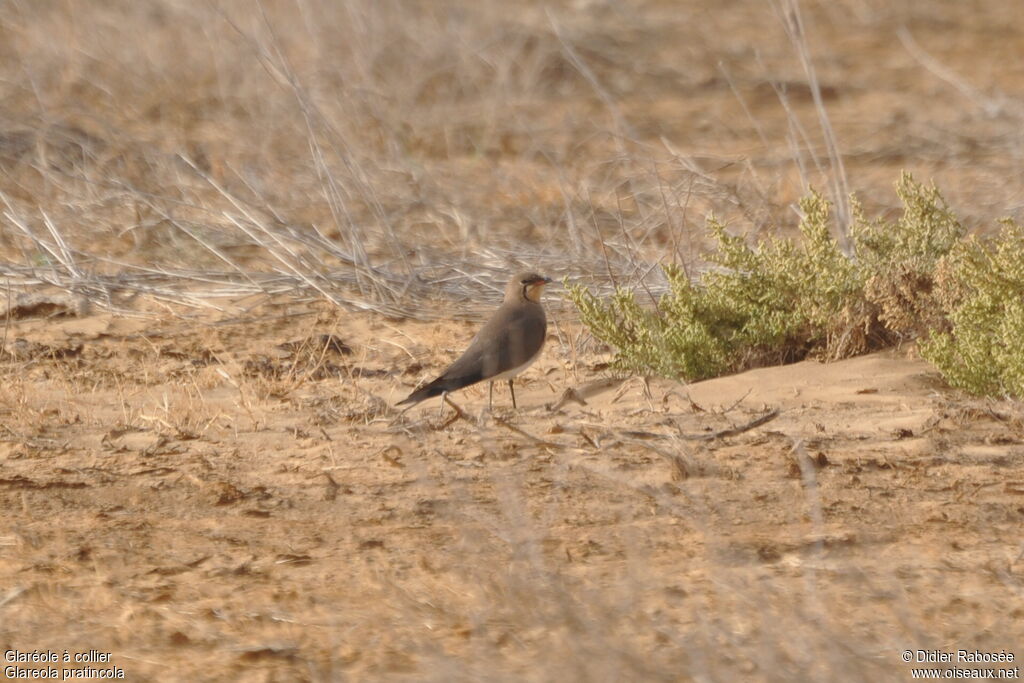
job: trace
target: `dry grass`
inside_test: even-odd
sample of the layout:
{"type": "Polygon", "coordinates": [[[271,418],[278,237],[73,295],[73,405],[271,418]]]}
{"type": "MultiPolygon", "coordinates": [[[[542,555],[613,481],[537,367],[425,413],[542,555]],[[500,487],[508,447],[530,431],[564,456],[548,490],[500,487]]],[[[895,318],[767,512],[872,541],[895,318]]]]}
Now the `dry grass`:
{"type": "MultiPolygon", "coordinates": [[[[556,275],[644,279],[654,262],[691,262],[696,234],[709,210],[755,233],[794,223],[788,206],[810,183],[829,189],[842,208],[846,188],[890,204],[889,186],[901,166],[951,189],[954,206],[969,197],[966,215],[1019,212],[1019,109],[981,106],[1020,85],[1022,73],[997,54],[961,66],[976,76],[968,96],[931,75],[945,59],[913,11],[848,1],[825,8],[741,3],[742,10],[718,13],[696,2],[680,7],[652,2],[624,8],[598,2],[551,8],[501,4],[268,2],[264,3],[122,2],[87,9],[63,2],[8,2],[3,11],[5,105],[0,112],[0,196],[7,226],[0,241],[7,277],[28,287],[41,280],[79,291],[109,306],[139,291],[199,307],[216,295],[307,293],[341,303],[421,316],[439,281],[444,297],[468,302],[522,264],[541,265],[556,275]],[[893,25],[916,49],[882,38],[893,25]],[[940,114],[924,104],[937,96],[954,105],[940,114]],[[879,65],[894,71],[891,79],[877,84],[879,65]],[[867,49],[872,59],[849,62],[867,49]]],[[[998,26],[1000,7],[990,2],[970,11],[973,23],[998,26]]],[[[950,2],[943,19],[958,26],[968,11],[950,2]]]]}
{"type": "MultiPolygon", "coordinates": [[[[957,482],[977,469],[1004,467],[985,459],[988,424],[944,435],[972,457],[958,464],[938,435],[908,462],[886,469],[903,446],[882,439],[873,454],[850,432],[835,437],[828,458],[843,461],[842,477],[815,479],[808,419],[712,448],[668,435],[656,447],[679,456],[690,476],[624,431],[655,431],[674,420],[688,433],[734,427],[755,414],[708,414],[634,384],[622,410],[527,415],[511,428],[461,420],[438,432],[434,413],[398,417],[388,406],[404,388],[451,356],[473,328],[425,321],[481,316],[509,271],[525,266],[590,284],[663,286],[660,262],[694,268],[707,212],[754,236],[794,228],[793,203],[811,184],[834,195],[856,190],[870,214],[898,207],[891,186],[902,168],[936,182],[968,226],[1022,214],[1024,77],[1011,2],[975,2],[605,2],[249,1],[13,0],[0,5],[0,279],[6,316],[0,370],[0,507],[12,511],[0,524],[0,648],[106,648],[134,675],[188,679],[335,680],[346,676],[433,679],[835,679],[903,676],[898,647],[998,646],[1021,616],[1006,609],[1005,594],[1020,594],[1020,564],[981,530],[1014,528],[1014,490],[985,479],[976,488],[957,482]],[[280,350],[276,344],[328,333],[353,346],[352,356],[280,350]],[[955,553],[915,572],[913,558],[944,542],[940,524],[955,526],[955,553]],[[69,293],[40,309],[17,295],[69,293]],[[33,310],[66,318],[30,321],[33,310]],[[844,537],[844,513],[860,531],[844,537]],[[337,308],[384,313],[346,317],[337,308]]],[[[533,378],[536,403],[602,373],[593,346],[553,301],[555,329],[546,374],[533,378]]]]}

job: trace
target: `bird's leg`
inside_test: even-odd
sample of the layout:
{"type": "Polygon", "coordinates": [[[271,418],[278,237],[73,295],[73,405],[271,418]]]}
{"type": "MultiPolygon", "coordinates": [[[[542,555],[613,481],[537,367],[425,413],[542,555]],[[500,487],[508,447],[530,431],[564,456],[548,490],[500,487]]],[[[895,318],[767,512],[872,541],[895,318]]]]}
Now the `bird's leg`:
{"type": "Polygon", "coordinates": [[[439,417],[443,415],[444,407],[445,403],[448,402],[448,392],[442,392],[441,397],[442,395],[442,400],[440,404],[439,417]]]}
{"type": "Polygon", "coordinates": [[[442,409],[445,402],[452,407],[455,412],[454,416],[445,422],[443,426],[446,426],[457,419],[461,418],[470,422],[477,423],[467,413],[450,398],[447,392],[443,394],[442,409]]]}
{"type": "Polygon", "coordinates": [[[513,381],[512,379],[509,379],[508,382],[511,394],[513,406],[513,409],[516,410],[517,408],[515,395],[513,381]]]}
{"type": "Polygon", "coordinates": [[[489,384],[489,412],[493,412],[493,380],[489,384]]]}

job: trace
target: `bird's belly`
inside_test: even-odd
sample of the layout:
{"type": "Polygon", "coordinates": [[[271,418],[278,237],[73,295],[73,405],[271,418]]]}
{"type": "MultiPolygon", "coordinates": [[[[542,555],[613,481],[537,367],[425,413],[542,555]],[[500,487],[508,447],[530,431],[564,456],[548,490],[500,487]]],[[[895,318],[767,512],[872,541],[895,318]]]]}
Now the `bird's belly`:
{"type": "Polygon", "coordinates": [[[512,379],[525,370],[534,363],[541,354],[541,350],[538,350],[531,358],[524,363],[518,366],[486,379],[493,381],[512,379]]]}

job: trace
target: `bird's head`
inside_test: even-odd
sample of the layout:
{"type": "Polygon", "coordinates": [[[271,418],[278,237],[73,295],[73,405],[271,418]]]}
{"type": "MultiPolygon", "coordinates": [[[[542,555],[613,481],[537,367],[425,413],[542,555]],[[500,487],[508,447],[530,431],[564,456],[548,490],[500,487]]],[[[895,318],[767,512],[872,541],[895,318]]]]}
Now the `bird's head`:
{"type": "Polygon", "coordinates": [[[513,300],[520,300],[524,299],[538,304],[543,291],[544,286],[550,283],[551,279],[533,272],[522,272],[513,277],[506,288],[505,297],[506,301],[513,300]]]}

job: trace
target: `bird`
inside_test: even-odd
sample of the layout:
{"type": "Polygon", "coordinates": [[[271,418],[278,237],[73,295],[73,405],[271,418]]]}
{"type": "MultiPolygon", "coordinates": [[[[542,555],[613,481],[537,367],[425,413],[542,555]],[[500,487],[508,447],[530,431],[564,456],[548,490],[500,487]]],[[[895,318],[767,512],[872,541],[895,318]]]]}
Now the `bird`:
{"type": "Polygon", "coordinates": [[[550,283],[551,279],[533,272],[521,272],[511,279],[505,289],[503,302],[472,340],[464,353],[437,378],[413,392],[396,405],[414,405],[424,400],[469,386],[485,380],[489,381],[489,409],[493,409],[493,387],[495,381],[507,380],[511,393],[513,409],[517,409],[513,379],[531,365],[540,355],[546,336],[546,316],[540,301],[544,286],[550,283]]]}

